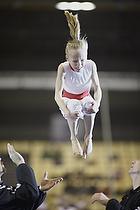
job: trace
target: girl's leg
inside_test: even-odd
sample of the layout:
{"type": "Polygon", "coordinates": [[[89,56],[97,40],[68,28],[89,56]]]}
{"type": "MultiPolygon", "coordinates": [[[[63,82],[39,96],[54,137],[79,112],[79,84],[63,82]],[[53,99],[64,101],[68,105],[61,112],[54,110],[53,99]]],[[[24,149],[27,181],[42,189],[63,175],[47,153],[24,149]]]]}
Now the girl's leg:
{"type": "MultiPolygon", "coordinates": [[[[70,131],[71,135],[70,140],[71,138],[73,153],[74,155],[78,155],[82,156],[83,152],[80,145],[78,138],[78,125],[79,119],[75,120],[77,121],[70,120],[72,119],[67,119],[68,124],[70,131]]],[[[81,111],[82,107],[79,101],[74,99],[72,99],[68,101],[67,104],[68,109],[72,112],[79,111],[77,112],[82,113],[81,111]]]]}
{"type": "Polygon", "coordinates": [[[94,124],[94,122],[96,114],[93,114],[89,115],[85,115],[84,117],[85,129],[84,144],[83,154],[83,158],[86,159],[86,158],[92,151],[92,135],[94,124]]]}
{"type": "Polygon", "coordinates": [[[77,132],[78,134],[78,126],[77,128],[78,122],[78,118],[75,122],[70,119],[67,119],[68,124],[70,131],[71,135],[70,140],[71,138],[72,146],[73,154],[75,155],[82,156],[83,152],[82,148],[81,147],[79,142],[77,132]]]}

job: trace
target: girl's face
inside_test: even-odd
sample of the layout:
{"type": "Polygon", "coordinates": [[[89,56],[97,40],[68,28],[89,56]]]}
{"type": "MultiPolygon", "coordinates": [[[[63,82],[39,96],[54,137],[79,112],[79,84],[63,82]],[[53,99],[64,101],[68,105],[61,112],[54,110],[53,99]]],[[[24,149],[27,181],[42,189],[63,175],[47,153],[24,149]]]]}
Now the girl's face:
{"type": "Polygon", "coordinates": [[[80,72],[81,68],[84,66],[85,62],[87,59],[87,53],[85,49],[81,48],[77,49],[70,49],[68,53],[68,55],[66,55],[66,60],[70,63],[71,67],[75,70],[73,71],[80,72]]]}

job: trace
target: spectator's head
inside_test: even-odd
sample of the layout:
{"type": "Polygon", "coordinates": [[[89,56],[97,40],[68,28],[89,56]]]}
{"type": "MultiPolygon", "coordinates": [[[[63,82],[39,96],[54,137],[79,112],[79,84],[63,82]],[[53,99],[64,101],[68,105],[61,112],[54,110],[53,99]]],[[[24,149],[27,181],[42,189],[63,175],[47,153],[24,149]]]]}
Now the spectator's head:
{"type": "Polygon", "coordinates": [[[140,159],[138,160],[132,161],[132,162],[131,166],[129,170],[129,174],[131,175],[138,174],[136,175],[140,174],[140,159]]]}

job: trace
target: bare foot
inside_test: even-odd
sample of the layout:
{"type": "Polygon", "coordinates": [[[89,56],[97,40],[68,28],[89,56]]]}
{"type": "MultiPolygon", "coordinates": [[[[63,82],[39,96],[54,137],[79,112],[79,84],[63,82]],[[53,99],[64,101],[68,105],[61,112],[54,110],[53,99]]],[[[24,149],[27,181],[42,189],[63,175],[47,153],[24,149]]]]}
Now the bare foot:
{"type": "Polygon", "coordinates": [[[83,151],[77,138],[73,140],[71,140],[72,144],[72,146],[73,154],[77,156],[82,156],[83,155],[83,151]]]}
{"type": "Polygon", "coordinates": [[[90,153],[91,155],[92,149],[92,139],[88,139],[87,137],[84,141],[84,145],[83,154],[83,159],[87,159],[86,158],[90,153]]]}

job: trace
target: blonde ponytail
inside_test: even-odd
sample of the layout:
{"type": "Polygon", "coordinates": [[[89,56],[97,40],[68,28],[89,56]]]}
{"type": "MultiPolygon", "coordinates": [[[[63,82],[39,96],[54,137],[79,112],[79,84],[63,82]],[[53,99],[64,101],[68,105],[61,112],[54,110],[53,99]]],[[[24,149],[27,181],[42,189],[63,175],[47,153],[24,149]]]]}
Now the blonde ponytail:
{"type": "Polygon", "coordinates": [[[76,15],[72,15],[74,14],[67,12],[69,11],[65,11],[65,14],[67,19],[68,25],[70,29],[70,34],[73,40],[76,39],[74,40],[79,40],[80,38],[80,24],[76,13],[76,15]]]}
{"type": "Polygon", "coordinates": [[[65,51],[67,56],[68,54],[69,49],[76,49],[80,48],[80,47],[85,49],[87,52],[88,46],[88,44],[86,38],[81,38],[80,35],[80,24],[78,19],[78,15],[72,15],[74,14],[67,12],[69,11],[65,11],[65,14],[67,19],[68,25],[70,29],[70,34],[72,38],[72,40],[68,41],[67,46],[66,44],[66,48],[65,51]]]}

